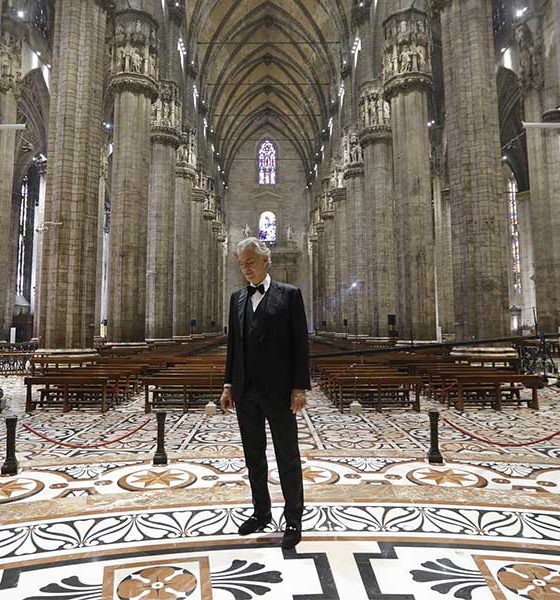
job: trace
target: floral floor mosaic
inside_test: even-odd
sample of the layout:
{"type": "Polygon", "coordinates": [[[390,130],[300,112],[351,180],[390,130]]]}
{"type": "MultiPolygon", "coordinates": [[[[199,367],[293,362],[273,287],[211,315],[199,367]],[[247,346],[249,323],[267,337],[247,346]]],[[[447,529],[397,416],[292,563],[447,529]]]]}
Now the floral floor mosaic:
{"type": "MultiPolygon", "coordinates": [[[[93,410],[62,414],[56,408],[25,415],[23,379],[13,377],[0,382],[10,401],[6,412],[19,415],[17,437],[18,475],[0,478],[0,600],[87,600],[194,599],[235,600],[268,599],[327,600],[560,599],[560,435],[543,444],[517,448],[489,446],[442,425],[440,446],[446,462],[442,465],[429,465],[426,460],[429,438],[427,410],[437,405],[423,398],[421,413],[402,410],[340,415],[317,389],[310,393],[308,407],[299,418],[306,498],[302,543],[293,551],[281,551],[280,542],[283,527],[280,489],[272,455],[270,462],[270,485],[274,504],[273,521],[266,532],[239,538],[236,528],[250,513],[250,497],[235,415],[207,416],[201,412],[168,412],[166,444],[170,464],[154,468],[155,418],[144,414],[140,396],[103,415],[93,410]],[[51,438],[80,445],[115,439],[148,420],[147,426],[123,442],[93,450],[57,447],[21,427],[23,422],[51,438]]],[[[466,429],[493,440],[530,440],[560,429],[560,392],[549,388],[540,392],[541,408],[470,409],[462,413],[438,406],[443,416],[466,429]]]]}

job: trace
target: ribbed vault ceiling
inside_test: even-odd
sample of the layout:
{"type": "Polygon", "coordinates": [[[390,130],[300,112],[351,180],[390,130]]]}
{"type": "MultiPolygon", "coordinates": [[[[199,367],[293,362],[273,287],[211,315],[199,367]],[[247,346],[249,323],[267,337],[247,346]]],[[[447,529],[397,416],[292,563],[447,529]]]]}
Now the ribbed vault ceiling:
{"type": "Polygon", "coordinates": [[[189,5],[187,22],[191,56],[196,56],[205,104],[209,107],[209,125],[214,131],[215,146],[220,150],[226,174],[241,144],[255,136],[264,125],[276,131],[279,137],[292,141],[307,169],[312,167],[321,131],[327,123],[327,106],[334,95],[340,64],[342,43],[349,38],[351,0],[193,0],[189,5]]]}

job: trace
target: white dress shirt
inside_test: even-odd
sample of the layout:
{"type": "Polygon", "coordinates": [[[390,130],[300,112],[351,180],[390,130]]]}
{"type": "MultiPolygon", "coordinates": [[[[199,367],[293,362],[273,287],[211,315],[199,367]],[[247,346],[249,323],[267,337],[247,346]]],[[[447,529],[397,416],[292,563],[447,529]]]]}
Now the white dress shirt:
{"type": "MultiPolygon", "coordinates": [[[[253,312],[255,312],[259,304],[264,296],[264,294],[261,294],[258,290],[250,297],[252,304],[253,312]]],[[[257,287],[257,285],[263,284],[265,289],[265,295],[270,287],[271,278],[268,273],[263,281],[256,285],[250,283],[249,285],[253,287],[257,287]]]]}

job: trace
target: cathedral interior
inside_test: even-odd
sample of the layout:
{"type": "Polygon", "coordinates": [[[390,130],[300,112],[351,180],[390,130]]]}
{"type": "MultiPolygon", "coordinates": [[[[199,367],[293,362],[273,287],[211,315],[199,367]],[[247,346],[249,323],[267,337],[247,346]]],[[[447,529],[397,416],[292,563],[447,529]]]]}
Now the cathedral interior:
{"type": "Polygon", "coordinates": [[[272,600],[552,600],[560,598],[560,87],[560,0],[0,0],[0,444],[7,444],[0,480],[0,600],[249,600],[262,597],[272,600]],[[282,495],[273,453],[268,457],[274,520],[264,533],[240,538],[237,527],[251,512],[251,496],[236,418],[216,406],[222,387],[230,294],[244,285],[235,252],[238,241],[254,235],[271,249],[271,278],[298,286],[304,298],[310,339],[312,387],[306,408],[297,416],[305,489],[303,540],[294,550],[282,550],[282,495]]]}

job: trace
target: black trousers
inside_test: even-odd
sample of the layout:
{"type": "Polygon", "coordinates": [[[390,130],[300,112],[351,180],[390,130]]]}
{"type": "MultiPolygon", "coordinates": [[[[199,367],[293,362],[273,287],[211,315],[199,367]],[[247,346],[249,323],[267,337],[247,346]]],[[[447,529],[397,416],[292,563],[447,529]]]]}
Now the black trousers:
{"type": "Polygon", "coordinates": [[[300,528],[304,504],[303,495],[302,469],[298,443],[296,417],[292,412],[288,401],[285,407],[270,409],[262,400],[262,396],[257,389],[252,388],[244,392],[236,406],[236,410],[250,483],[255,514],[260,517],[266,517],[271,512],[271,502],[268,487],[268,467],[266,455],[266,440],[265,419],[269,422],[285,505],[284,516],[287,524],[300,528]]]}

